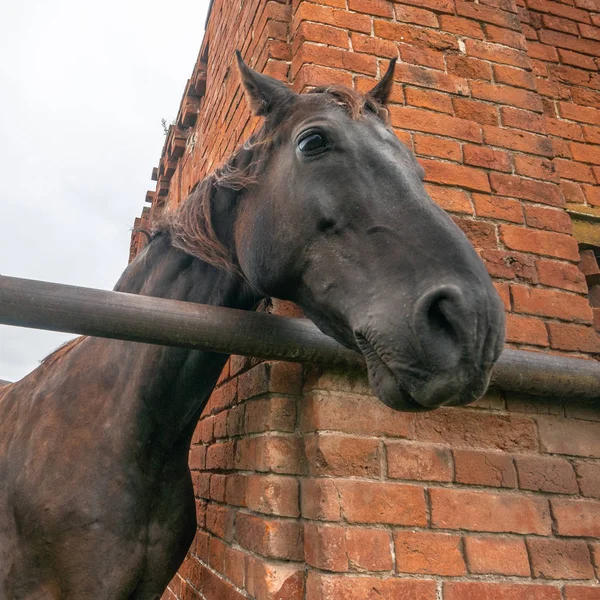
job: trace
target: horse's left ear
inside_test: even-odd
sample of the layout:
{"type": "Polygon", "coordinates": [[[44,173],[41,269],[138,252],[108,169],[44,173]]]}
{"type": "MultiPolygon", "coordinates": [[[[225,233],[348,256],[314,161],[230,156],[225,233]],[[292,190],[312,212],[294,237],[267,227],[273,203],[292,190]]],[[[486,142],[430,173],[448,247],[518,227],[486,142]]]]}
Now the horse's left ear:
{"type": "Polygon", "coordinates": [[[276,108],[290,101],[296,94],[279,81],[269,76],[257,72],[250,68],[243,60],[240,52],[236,51],[237,62],[242,84],[251,109],[255,115],[262,116],[266,116],[276,108]]]}
{"type": "Polygon", "coordinates": [[[394,76],[394,71],[397,58],[391,58],[388,68],[386,72],[374,88],[372,88],[368,94],[378,102],[383,105],[387,103],[392,89],[394,76]]]}

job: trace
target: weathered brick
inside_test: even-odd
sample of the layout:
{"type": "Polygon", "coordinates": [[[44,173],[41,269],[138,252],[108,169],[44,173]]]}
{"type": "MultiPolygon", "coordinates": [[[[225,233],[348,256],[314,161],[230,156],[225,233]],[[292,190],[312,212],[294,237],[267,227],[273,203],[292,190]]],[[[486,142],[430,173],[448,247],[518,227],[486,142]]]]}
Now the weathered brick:
{"type": "Polygon", "coordinates": [[[569,494],[574,494],[578,492],[578,487],[573,468],[567,460],[557,457],[523,456],[517,456],[515,459],[519,481],[519,486],[524,489],[547,492],[569,494]]]}
{"type": "Polygon", "coordinates": [[[536,228],[568,234],[572,234],[572,225],[570,217],[564,210],[545,207],[524,205],[525,216],[525,220],[528,226],[536,228]]]}
{"type": "Polygon", "coordinates": [[[469,536],[464,539],[466,558],[469,572],[475,574],[489,574],[526,577],[530,576],[530,570],[529,561],[524,539],[499,536],[469,536]]]}
{"type": "Polygon", "coordinates": [[[513,496],[506,493],[500,494],[452,489],[441,488],[430,490],[432,516],[431,520],[434,527],[449,529],[464,529],[472,531],[493,532],[529,533],[548,535],[551,531],[551,521],[547,500],[540,498],[513,496]]]}
{"type": "Polygon", "coordinates": [[[596,353],[600,353],[600,333],[590,326],[587,327],[578,325],[563,323],[548,323],[551,343],[552,348],[563,350],[596,353]]]}
{"type": "Polygon", "coordinates": [[[550,453],[600,458],[600,423],[569,419],[563,419],[547,417],[538,419],[539,432],[542,449],[550,453]]]}
{"type": "Polygon", "coordinates": [[[420,163],[425,169],[425,180],[431,182],[457,186],[468,189],[482,191],[490,191],[490,187],[487,174],[484,171],[468,167],[443,162],[424,159],[420,159],[420,163]]]}
{"type": "Polygon", "coordinates": [[[455,482],[466,484],[513,488],[517,486],[517,479],[512,457],[504,453],[498,453],[456,449],[453,451],[455,466],[455,482]]]}
{"type": "Polygon", "coordinates": [[[479,142],[482,140],[481,129],[477,124],[467,120],[453,117],[448,115],[432,113],[428,111],[410,107],[398,106],[391,105],[389,109],[392,125],[402,128],[418,131],[442,135],[470,141],[479,142]]]}
{"type": "Polygon", "coordinates": [[[547,157],[552,158],[555,152],[552,142],[548,137],[520,130],[501,128],[490,126],[483,127],[484,142],[490,145],[547,157]]]}
{"type": "Polygon", "coordinates": [[[522,286],[512,285],[511,290],[513,305],[515,312],[562,319],[572,321],[591,322],[591,311],[587,299],[583,297],[556,290],[538,289],[532,289],[522,286]]]}
{"type": "Polygon", "coordinates": [[[394,535],[394,540],[396,560],[396,571],[402,573],[428,574],[450,576],[459,576],[467,573],[461,550],[461,539],[459,535],[425,532],[397,531],[394,535]]]}
{"type": "Polygon", "coordinates": [[[236,540],[241,546],[266,557],[290,560],[303,560],[304,556],[303,525],[299,522],[290,520],[268,519],[244,513],[238,513],[235,524],[236,540]]]}
{"type": "Polygon", "coordinates": [[[335,487],[338,492],[341,512],[348,522],[359,523],[384,523],[400,525],[425,525],[426,519],[423,489],[415,486],[384,482],[372,482],[349,480],[339,480],[335,483],[335,487]]]}
{"type": "Polygon", "coordinates": [[[420,155],[437,157],[458,162],[462,162],[462,149],[459,143],[454,141],[435,137],[415,134],[414,139],[414,150],[416,154],[420,155]]]}
{"type": "Polygon", "coordinates": [[[480,194],[473,194],[473,200],[477,216],[498,219],[508,221],[515,223],[524,223],[523,212],[523,205],[518,201],[498,196],[492,196],[480,194]]]}
{"type": "Polygon", "coordinates": [[[337,598],[348,600],[364,600],[368,598],[387,600],[392,600],[398,598],[409,598],[413,600],[436,600],[436,583],[431,580],[401,579],[396,577],[381,578],[371,577],[343,577],[325,574],[314,571],[309,571],[307,585],[307,597],[311,600],[326,600],[337,598]]]}
{"type": "Polygon", "coordinates": [[[503,242],[507,247],[511,249],[559,258],[572,261],[578,261],[579,253],[577,242],[571,237],[564,234],[524,228],[512,225],[502,225],[500,228],[500,235],[503,242]]]}
{"type": "Polygon", "coordinates": [[[385,445],[389,477],[395,479],[431,481],[451,481],[453,472],[451,455],[450,450],[441,446],[437,446],[407,442],[389,442],[385,445]]]}
{"type": "Polygon", "coordinates": [[[491,148],[484,146],[465,144],[463,148],[465,164],[475,166],[506,172],[510,172],[512,169],[510,158],[507,152],[491,148]]]}
{"type": "Polygon", "coordinates": [[[586,543],[581,540],[567,540],[528,538],[527,543],[531,559],[532,570],[535,577],[550,579],[588,579],[594,576],[594,570],[586,543]]]}
{"type": "Polygon", "coordinates": [[[318,433],[305,437],[305,448],[310,475],[358,476],[367,477],[378,477],[381,472],[381,445],[379,440],[318,433]]]}
{"type": "Polygon", "coordinates": [[[561,596],[560,588],[553,586],[504,583],[491,583],[480,581],[475,582],[444,582],[443,586],[444,600],[531,600],[560,600],[561,596]]]}
{"type": "Polygon", "coordinates": [[[575,465],[579,487],[583,496],[594,498],[600,498],[600,463],[594,462],[587,462],[577,461],[575,465]]]}

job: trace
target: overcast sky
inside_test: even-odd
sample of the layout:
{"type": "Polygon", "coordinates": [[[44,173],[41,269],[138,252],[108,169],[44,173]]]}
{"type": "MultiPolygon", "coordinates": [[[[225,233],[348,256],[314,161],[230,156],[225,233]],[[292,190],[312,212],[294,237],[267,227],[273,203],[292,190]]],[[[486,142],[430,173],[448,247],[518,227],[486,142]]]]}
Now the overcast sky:
{"type": "MultiPolygon", "coordinates": [[[[21,0],[2,3],[2,34],[0,38],[0,226],[0,274],[101,288],[110,290],[127,264],[131,226],[143,207],[145,192],[156,184],[150,180],[151,168],[157,165],[164,139],[160,119],[173,120],[201,44],[209,0],[106,0],[95,4],[78,0],[21,0]]],[[[0,326],[0,379],[16,381],[37,366],[42,358],[72,335],[0,326]]]]}

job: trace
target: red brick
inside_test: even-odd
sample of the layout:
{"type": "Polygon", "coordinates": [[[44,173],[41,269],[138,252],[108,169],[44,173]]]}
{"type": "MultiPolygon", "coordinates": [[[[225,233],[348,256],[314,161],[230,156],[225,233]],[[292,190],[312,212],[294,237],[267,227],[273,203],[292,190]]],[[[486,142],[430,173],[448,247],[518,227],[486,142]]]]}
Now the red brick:
{"type": "Polygon", "coordinates": [[[572,234],[572,225],[570,217],[564,210],[545,207],[524,205],[525,215],[525,220],[528,226],[539,229],[554,231],[561,233],[572,234]]]}
{"type": "Polygon", "coordinates": [[[587,299],[583,297],[556,290],[538,289],[533,289],[522,286],[512,285],[511,290],[513,305],[515,312],[555,318],[560,318],[565,320],[591,322],[591,312],[587,299]]]}
{"type": "Polygon", "coordinates": [[[378,477],[381,472],[381,452],[379,440],[318,433],[305,437],[305,449],[310,475],[328,475],[347,476],[378,477]]]}
{"type": "Polygon", "coordinates": [[[529,449],[536,449],[538,445],[537,436],[537,430],[535,424],[531,419],[514,415],[499,415],[447,408],[442,408],[430,413],[418,413],[413,415],[413,428],[412,437],[422,442],[429,442],[449,445],[455,448],[469,448],[496,449],[510,451],[523,451],[529,449]]]}
{"type": "Polygon", "coordinates": [[[451,452],[445,447],[406,442],[387,442],[386,451],[388,467],[388,477],[395,479],[431,481],[451,481],[453,473],[451,452]]]}
{"type": "Polygon", "coordinates": [[[305,398],[302,408],[303,412],[302,418],[304,431],[312,431],[321,429],[342,431],[355,434],[380,435],[386,435],[392,437],[406,437],[409,432],[409,416],[405,413],[399,412],[389,408],[372,396],[361,396],[354,394],[344,395],[317,394],[305,398]]]}
{"type": "Polygon", "coordinates": [[[404,22],[413,23],[424,26],[438,28],[438,19],[435,13],[428,10],[425,10],[409,6],[404,6],[400,4],[395,4],[395,15],[397,21],[404,22]]]}
{"type": "Polygon", "coordinates": [[[460,144],[454,141],[439,138],[431,136],[419,135],[414,135],[414,150],[416,154],[420,155],[437,157],[458,162],[462,162],[462,150],[460,144]]]}
{"type": "Polygon", "coordinates": [[[387,0],[348,0],[348,9],[355,11],[365,13],[372,15],[387,17],[391,17],[393,13],[392,8],[392,4],[387,0]]]}
{"type": "Polygon", "coordinates": [[[397,531],[394,535],[396,562],[396,571],[402,573],[428,574],[450,576],[459,576],[467,573],[461,551],[461,538],[457,535],[426,532],[397,531]]]}
{"type": "Polygon", "coordinates": [[[272,397],[248,402],[245,407],[245,433],[256,433],[268,431],[272,431],[293,432],[295,428],[296,414],[296,406],[293,399],[284,397],[272,397]]]}
{"type": "Polygon", "coordinates": [[[483,146],[464,144],[464,156],[465,164],[482,167],[495,170],[510,172],[512,169],[510,158],[506,152],[483,146]]]}
{"type": "Polygon", "coordinates": [[[491,196],[479,194],[473,194],[473,200],[477,216],[482,217],[486,217],[519,223],[523,223],[523,205],[518,201],[498,196],[491,196]]]}
{"type": "Polygon", "coordinates": [[[432,516],[431,521],[434,527],[449,529],[464,529],[472,531],[495,532],[528,533],[547,535],[551,532],[551,521],[547,501],[541,498],[515,496],[505,493],[478,492],[454,489],[440,488],[430,490],[432,516]]]}
{"type": "Polygon", "coordinates": [[[481,129],[478,125],[463,119],[459,119],[446,115],[432,113],[429,111],[408,107],[398,106],[391,105],[389,108],[392,124],[395,126],[407,129],[442,135],[477,142],[481,142],[481,129]]]}
{"type": "Polygon", "coordinates": [[[575,466],[580,490],[583,496],[594,498],[600,498],[600,464],[596,462],[577,462],[575,466]]]}
{"type": "Polygon", "coordinates": [[[579,252],[577,242],[571,237],[563,234],[523,228],[511,225],[502,225],[500,229],[501,238],[504,244],[510,249],[550,256],[567,260],[578,261],[579,252]]]}
{"type": "MultiPolygon", "coordinates": [[[[600,188],[597,186],[583,185],[583,190],[588,204],[592,206],[596,206],[600,207],[600,188]]],[[[596,167],[597,171],[595,169],[596,176],[600,181],[600,169],[596,167]]]]}
{"type": "Polygon", "coordinates": [[[347,49],[349,46],[349,37],[347,31],[326,25],[304,21],[299,25],[294,38],[294,44],[292,48],[293,55],[295,55],[299,47],[306,41],[326,44],[337,47],[347,49]]]}
{"type": "Polygon", "coordinates": [[[519,486],[523,489],[555,493],[574,494],[578,492],[578,487],[573,468],[567,460],[557,457],[519,456],[515,459],[519,481],[519,486]]]}
{"type": "Polygon", "coordinates": [[[407,87],[405,91],[407,104],[413,106],[425,108],[432,110],[449,114],[453,113],[451,97],[445,94],[439,92],[422,90],[417,88],[407,87]]]}
{"type": "Polygon", "coordinates": [[[354,528],[308,524],[305,527],[305,551],[307,563],[320,569],[341,572],[356,570],[381,571],[390,571],[393,567],[390,534],[384,530],[352,527],[354,528]]]}
{"type": "Polygon", "coordinates": [[[234,511],[226,507],[210,502],[207,507],[206,524],[207,530],[217,536],[222,538],[227,541],[231,541],[233,537],[234,516],[234,511]]]}
{"type": "Polygon", "coordinates": [[[593,41],[583,39],[563,33],[549,30],[541,30],[539,33],[540,41],[546,44],[557,47],[564,48],[585,54],[589,54],[593,56],[598,56],[600,53],[600,43],[593,41]]]}
{"type": "Polygon", "coordinates": [[[561,178],[571,179],[584,182],[593,183],[596,181],[591,167],[571,160],[556,158],[554,162],[558,172],[561,178]]]}
{"type": "Polygon", "coordinates": [[[536,112],[542,112],[543,107],[540,98],[535,94],[527,90],[520,89],[510,86],[493,84],[481,81],[474,80],[470,82],[472,97],[506,105],[513,106],[536,112]]]}
{"type": "Polygon", "coordinates": [[[570,263],[566,263],[543,259],[539,259],[536,264],[536,268],[539,275],[539,280],[542,284],[581,293],[586,293],[587,288],[584,275],[578,267],[570,263]]]}
{"type": "Polygon", "coordinates": [[[186,595],[182,595],[182,600],[192,600],[199,599],[203,597],[214,598],[218,598],[224,600],[242,600],[246,597],[240,593],[224,580],[203,565],[199,565],[198,571],[194,578],[197,583],[199,590],[204,596],[197,594],[195,589],[191,588],[186,582],[186,595]]]}
{"type": "Polygon", "coordinates": [[[439,15],[439,21],[440,27],[442,30],[471,38],[482,40],[484,38],[481,24],[474,20],[448,15],[439,15]]]}
{"type": "Polygon", "coordinates": [[[301,486],[301,514],[304,518],[314,520],[320,520],[337,521],[341,520],[339,496],[334,479],[307,479],[302,481],[301,486]]]}
{"type": "Polygon", "coordinates": [[[311,64],[305,64],[300,69],[294,81],[294,89],[299,92],[308,86],[332,85],[342,85],[348,87],[352,87],[352,74],[347,72],[311,64]]]}
{"type": "Polygon", "coordinates": [[[556,173],[555,166],[552,162],[544,158],[524,155],[517,155],[514,157],[515,161],[515,172],[520,175],[538,179],[549,182],[559,182],[560,179],[556,173]]]}
{"type": "Polygon", "coordinates": [[[542,15],[542,22],[545,27],[549,29],[560,31],[574,35],[578,35],[579,33],[577,23],[567,19],[545,14],[547,15],[542,15]]]}
{"type": "Polygon", "coordinates": [[[213,432],[216,439],[221,439],[227,436],[227,423],[229,415],[229,411],[225,410],[215,415],[214,422],[214,427],[213,432]]]}
{"type": "Polygon", "coordinates": [[[543,450],[550,453],[600,458],[600,423],[569,419],[548,418],[538,420],[540,439],[543,450]]]}
{"type": "Polygon", "coordinates": [[[235,443],[229,440],[228,442],[216,443],[209,446],[206,455],[206,470],[229,470],[233,469],[235,453],[235,443]]]}
{"type": "Polygon", "coordinates": [[[530,72],[505,65],[494,65],[493,70],[496,83],[500,83],[516,87],[523,88],[530,90],[535,90],[536,88],[535,78],[530,72]]]}
{"type": "Polygon", "coordinates": [[[290,560],[303,560],[304,556],[303,527],[300,522],[289,520],[266,519],[248,514],[238,513],[236,520],[236,540],[241,546],[266,557],[290,560]]]}
{"type": "Polygon", "coordinates": [[[576,204],[585,204],[585,197],[581,186],[577,184],[570,182],[565,181],[561,181],[560,187],[563,194],[567,203],[576,204]]]}
{"type": "Polygon", "coordinates": [[[357,528],[345,528],[346,546],[346,551],[349,562],[350,569],[362,571],[390,571],[393,567],[393,562],[391,552],[390,536],[387,531],[375,529],[357,528]]]}
{"type": "Polygon", "coordinates": [[[586,543],[581,540],[568,540],[529,538],[527,542],[531,559],[533,574],[536,578],[557,579],[588,579],[594,577],[594,570],[586,543]]]}
{"type": "Polygon", "coordinates": [[[552,158],[554,155],[554,148],[552,142],[548,137],[513,129],[507,129],[489,126],[485,126],[483,130],[485,143],[491,145],[548,157],[552,158]]]}
{"type": "Polygon", "coordinates": [[[482,191],[490,191],[490,188],[487,174],[481,170],[454,164],[443,162],[424,159],[420,159],[420,163],[425,169],[425,180],[430,182],[439,183],[447,185],[457,186],[468,189],[482,191]]]}
{"type": "MultiPolygon", "coordinates": [[[[301,569],[297,564],[266,562],[247,555],[245,576],[246,584],[246,590],[251,597],[263,600],[305,600],[305,570],[302,565],[301,569]]],[[[221,600],[220,596],[216,595],[209,598],[221,600]]]]}
{"type": "Polygon", "coordinates": [[[578,122],[587,123],[594,125],[600,125],[600,110],[592,108],[584,107],[570,103],[564,102],[559,102],[558,105],[560,116],[563,118],[578,122]]]}
{"type": "Polygon", "coordinates": [[[362,52],[382,57],[393,58],[398,56],[398,49],[396,44],[391,41],[363,35],[352,33],[351,37],[352,41],[352,45],[355,52],[362,52]]]}
{"type": "Polygon", "coordinates": [[[530,569],[526,546],[523,538],[512,538],[496,536],[467,536],[464,541],[465,545],[465,551],[469,572],[475,574],[489,574],[526,577],[530,576],[530,569]]]}
{"type": "Polygon", "coordinates": [[[304,539],[305,559],[308,565],[324,570],[342,572],[349,570],[349,563],[346,551],[345,529],[343,527],[322,525],[310,523],[306,523],[304,530],[304,539]]]}
{"type": "Polygon", "coordinates": [[[594,61],[591,57],[581,54],[567,50],[559,49],[558,52],[562,63],[571,65],[582,68],[591,70],[593,71],[597,69],[596,65],[594,61]]]}
{"type": "Polygon", "coordinates": [[[349,523],[382,523],[398,525],[417,525],[424,526],[427,522],[423,489],[419,487],[396,483],[380,482],[372,482],[353,480],[337,480],[334,485],[339,495],[339,504],[341,513],[349,523]]]}
{"type": "Polygon", "coordinates": [[[560,589],[554,586],[535,585],[506,583],[491,583],[479,581],[477,582],[444,582],[443,586],[444,600],[560,600],[561,596],[560,589]]]}
{"type": "Polygon", "coordinates": [[[204,470],[206,463],[206,446],[192,446],[190,450],[189,459],[189,468],[192,470],[204,470]]]}
{"type": "Polygon", "coordinates": [[[435,89],[444,92],[466,95],[468,92],[468,83],[465,79],[437,71],[425,68],[417,65],[406,64],[404,62],[396,66],[395,75],[395,80],[421,87],[435,89]]]}
{"type": "Polygon", "coordinates": [[[505,279],[514,279],[530,283],[538,283],[538,278],[535,266],[535,258],[530,255],[516,252],[510,252],[492,249],[493,250],[481,250],[480,255],[485,264],[488,271],[493,277],[497,277],[505,279]]]}
{"type": "Polygon", "coordinates": [[[579,351],[583,352],[600,353],[600,334],[592,327],[587,327],[563,323],[549,323],[550,338],[552,347],[561,350],[579,351]]]}
{"type": "Polygon", "coordinates": [[[455,10],[453,0],[393,0],[403,4],[412,5],[420,7],[427,8],[433,10],[437,12],[448,13],[454,14],[455,10]]]}
{"type": "Polygon", "coordinates": [[[583,136],[582,131],[582,126],[566,121],[560,119],[550,118],[545,118],[545,126],[548,133],[560,137],[576,140],[582,140],[583,136]]]}
{"type": "Polygon", "coordinates": [[[322,6],[302,1],[294,15],[293,29],[295,29],[300,22],[306,20],[338,27],[369,34],[371,30],[371,20],[369,16],[349,12],[345,10],[337,10],[331,7],[322,6]]]}
{"type": "Polygon", "coordinates": [[[253,511],[282,516],[299,517],[299,483],[296,478],[276,475],[265,475],[253,474],[246,477],[246,506],[253,511]]]}
{"type": "Polygon", "coordinates": [[[223,571],[226,577],[234,583],[238,588],[243,588],[245,577],[245,553],[227,546],[225,549],[224,566],[223,571]]]}
{"type": "Polygon", "coordinates": [[[496,238],[496,229],[494,225],[490,223],[479,221],[475,221],[457,217],[453,217],[453,219],[458,226],[465,234],[476,249],[495,249],[497,245],[496,238]]]}
{"type": "Polygon", "coordinates": [[[455,116],[462,119],[471,121],[485,125],[498,125],[498,108],[494,106],[477,101],[470,100],[462,98],[453,98],[453,103],[455,116]]]}
{"type": "Polygon", "coordinates": [[[517,484],[517,479],[512,457],[508,454],[455,449],[453,453],[455,464],[455,482],[466,484],[514,488],[517,484]]]}
{"type": "Polygon", "coordinates": [[[279,436],[272,435],[249,438],[243,438],[237,441],[235,457],[235,468],[241,470],[270,471],[283,474],[301,474],[305,472],[306,468],[301,440],[295,436],[279,436]]]}
{"type": "Polygon", "coordinates": [[[462,55],[464,56],[448,56],[446,61],[448,72],[460,77],[471,79],[479,79],[487,81],[491,81],[492,77],[492,70],[489,63],[473,58],[469,57],[462,55]]]}
{"type": "Polygon", "coordinates": [[[452,188],[430,184],[426,184],[425,189],[432,199],[445,210],[452,212],[460,213],[473,214],[473,209],[467,193],[458,188],[452,188]]]}
{"type": "Polygon", "coordinates": [[[511,304],[509,285],[506,283],[496,282],[492,282],[495,288],[501,299],[505,309],[507,312],[512,309],[511,304]]]}
{"type": "MultiPolygon", "coordinates": [[[[592,143],[596,144],[600,144],[600,127],[597,127],[589,125],[583,125],[583,135],[586,141],[592,143]]],[[[581,139],[581,137],[574,137],[571,139],[581,139]]],[[[579,127],[578,125],[574,127],[579,127]]]]}
{"type": "Polygon", "coordinates": [[[565,600],[600,600],[600,587],[590,587],[578,585],[566,585],[564,589],[565,591],[565,600]]]}
{"type": "Polygon", "coordinates": [[[333,599],[354,600],[393,600],[406,598],[412,600],[436,600],[436,583],[431,580],[401,579],[394,577],[387,578],[338,576],[319,573],[311,570],[308,575],[307,586],[307,597],[311,600],[329,600],[333,599]]]}
{"type": "Polygon", "coordinates": [[[506,337],[507,341],[514,343],[532,345],[545,347],[549,345],[549,338],[545,322],[539,319],[512,314],[506,314],[506,329],[507,327],[506,337]]]}
{"type": "Polygon", "coordinates": [[[507,127],[515,128],[537,133],[545,133],[545,121],[542,116],[534,112],[511,107],[501,107],[500,112],[502,119],[502,124],[507,127]]]}
{"type": "Polygon", "coordinates": [[[520,30],[520,23],[519,19],[516,15],[497,10],[493,8],[467,2],[460,0],[456,0],[456,10],[459,15],[479,21],[490,23],[509,29],[520,30]]]}
{"type": "Polygon", "coordinates": [[[408,24],[374,19],[374,30],[375,36],[385,39],[396,41],[401,41],[406,44],[410,44],[422,48],[444,50],[458,50],[458,41],[454,36],[432,29],[415,26],[408,24]]]}

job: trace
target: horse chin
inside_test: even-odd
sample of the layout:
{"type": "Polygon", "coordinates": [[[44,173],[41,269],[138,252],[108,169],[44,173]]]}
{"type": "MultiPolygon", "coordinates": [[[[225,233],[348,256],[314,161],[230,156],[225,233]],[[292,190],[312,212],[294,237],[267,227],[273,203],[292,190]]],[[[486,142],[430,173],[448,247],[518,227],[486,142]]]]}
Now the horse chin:
{"type": "Polygon", "coordinates": [[[365,355],[367,364],[370,384],[379,399],[392,409],[405,412],[423,412],[432,410],[440,407],[461,406],[469,404],[481,398],[485,393],[488,387],[491,375],[491,367],[483,374],[469,378],[468,383],[454,373],[441,374],[415,386],[415,382],[404,384],[375,352],[365,355]],[[414,388],[414,393],[408,391],[407,384],[414,388]]]}

